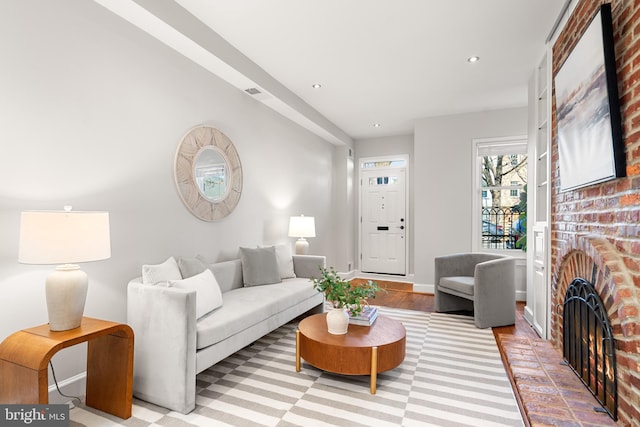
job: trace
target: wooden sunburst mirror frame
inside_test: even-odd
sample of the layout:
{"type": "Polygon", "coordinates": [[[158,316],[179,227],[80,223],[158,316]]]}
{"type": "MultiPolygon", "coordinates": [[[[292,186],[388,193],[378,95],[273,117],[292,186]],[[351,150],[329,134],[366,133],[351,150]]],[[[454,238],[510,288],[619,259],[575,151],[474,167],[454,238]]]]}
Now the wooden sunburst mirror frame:
{"type": "Polygon", "coordinates": [[[219,220],[227,216],[234,210],[240,199],[243,179],[241,162],[234,145],[226,135],[217,129],[210,126],[201,125],[193,128],[187,132],[180,142],[175,156],[174,169],[175,182],[182,201],[191,213],[201,220],[210,222],[219,220]],[[196,175],[196,167],[201,164],[197,160],[213,156],[219,160],[217,167],[220,172],[216,177],[217,182],[225,188],[220,195],[214,196],[209,195],[199,185],[196,175]]]}

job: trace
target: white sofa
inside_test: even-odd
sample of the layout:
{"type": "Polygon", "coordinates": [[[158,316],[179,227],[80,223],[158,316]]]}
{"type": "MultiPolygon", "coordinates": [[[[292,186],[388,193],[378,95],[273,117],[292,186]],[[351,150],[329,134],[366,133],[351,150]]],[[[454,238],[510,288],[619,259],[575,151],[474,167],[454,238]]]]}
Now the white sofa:
{"type": "Polygon", "coordinates": [[[309,277],[318,277],[326,261],[324,256],[298,255],[290,256],[296,278],[283,278],[280,283],[249,286],[243,280],[243,267],[241,259],[206,265],[212,271],[222,293],[222,306],[197,319],[196,312],[197,292],[173,286],[145,284],[141,277],[131,280],[128,285],[127,321],[135,332],[133,393],[138,398],[185,414],[195,409],[196,375],[293,319],[307,312],[323,312],[324,296],[315,290],[309,277]]]}

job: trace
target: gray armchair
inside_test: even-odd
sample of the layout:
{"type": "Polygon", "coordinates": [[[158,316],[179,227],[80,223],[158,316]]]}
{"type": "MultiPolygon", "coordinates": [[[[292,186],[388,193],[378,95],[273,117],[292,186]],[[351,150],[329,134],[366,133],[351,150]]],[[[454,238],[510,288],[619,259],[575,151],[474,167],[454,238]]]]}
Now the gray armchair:
{"type": "Polygon", "coordinates": [[[481,253],[462,253],[435,258],[435,312],[473,311],[475,324],[479,328],[484,328],[511,325],[515,323],[515,258],[501,255],[481,253]]]}

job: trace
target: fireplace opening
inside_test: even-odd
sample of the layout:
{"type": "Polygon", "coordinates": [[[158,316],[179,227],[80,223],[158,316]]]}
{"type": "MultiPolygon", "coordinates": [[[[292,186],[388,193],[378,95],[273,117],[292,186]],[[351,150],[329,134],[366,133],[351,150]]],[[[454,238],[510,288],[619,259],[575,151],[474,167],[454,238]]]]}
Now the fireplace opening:
{"type": "Polygon", "coordinates": [[[617,420],[617,373],[614,340],[611,326],[603,302],[591,282],[581,278],[575,278],[567,289],[563,306],[563,356],[567,363],[599,402],[612,419],[617,420]]]}

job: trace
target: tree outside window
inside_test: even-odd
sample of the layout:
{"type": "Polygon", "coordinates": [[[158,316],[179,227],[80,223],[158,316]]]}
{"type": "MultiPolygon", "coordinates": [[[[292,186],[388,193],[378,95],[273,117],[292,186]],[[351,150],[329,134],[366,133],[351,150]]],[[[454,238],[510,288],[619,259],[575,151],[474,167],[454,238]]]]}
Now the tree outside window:
{"type": "Polygon", "coordinates": [[[526,151],[526,143],[515,144],[512,142],[503,146],[493,143],[485,148],[479,143],[478,150],[478,155],[480,159],[480,167],[482,194],[481,212],[482,218],[482,249],[522,249],[522,244],[518,242],[526,231],[525,221],[526,211],[527,160],[526,151]]]}

